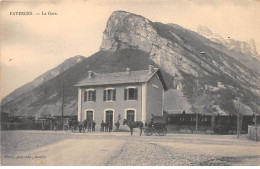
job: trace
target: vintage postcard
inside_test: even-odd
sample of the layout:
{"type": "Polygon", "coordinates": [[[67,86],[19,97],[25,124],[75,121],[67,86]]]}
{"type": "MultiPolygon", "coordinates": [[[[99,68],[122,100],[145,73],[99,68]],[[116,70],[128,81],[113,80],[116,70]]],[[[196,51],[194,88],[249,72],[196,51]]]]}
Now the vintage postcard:
{"type": "Polygon", "coordinates": [[[37,0],[0,0],[0,9],[0,54],[1,141],[0,166],[7,166],[260,166],[260,161],[260,49],[260,0],[92,0],[37,0]]]}

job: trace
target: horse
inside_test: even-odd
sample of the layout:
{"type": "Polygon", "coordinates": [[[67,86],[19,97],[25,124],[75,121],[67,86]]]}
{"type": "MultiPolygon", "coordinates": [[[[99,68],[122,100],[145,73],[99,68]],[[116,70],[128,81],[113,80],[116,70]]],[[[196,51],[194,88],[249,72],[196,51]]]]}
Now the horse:
{"type": "Polygon", "coordinates": [[[139,121],[135,121],[134,123],[134,121],[130,121],[126,119],[123,120],[123,125],[125,125],[125,124],[130,128],[131,134],[132,136],[133,134],[133,128],[140,128],[140,137],[142,134],[143,122],[139,121]]]}

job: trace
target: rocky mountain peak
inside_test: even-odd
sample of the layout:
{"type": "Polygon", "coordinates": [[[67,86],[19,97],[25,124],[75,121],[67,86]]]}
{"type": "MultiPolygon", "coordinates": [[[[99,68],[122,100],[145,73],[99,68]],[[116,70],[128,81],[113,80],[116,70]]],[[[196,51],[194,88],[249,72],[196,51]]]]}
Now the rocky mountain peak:
{"type": "MultiPolygon", "coordinates": [[[[112,13],[112,14],[107,22],[106,28],[103,34],[103,38],[100,50],[107,51],[112,51],[112,52],[126,48],[137,49],[141,50],[148,53],[153,61],[157,64],[165,68],[165,71],[173,75],[177,74],[180,76],[179,70],[180,70],[189,74],[192,74],[197,77],[200,70],[195,70],[196,68],[201,69],[196,65],[192,64],[188,59],[182,57],[177,51],[182,50],[181,48],[178,48],[178,44],[174,45],[172,41],[160,35],[159,35],[158,31],[160,31],[161,26],[156,23],[150,21],[150,20],[138,15],[123,11],[117,11],[112,13]],[[174,65],[171,63],[178,63],[178,64],[174,65]]],[[[174,36],[178,41],[182,41],[180,37],[173,32],[169,32],[170,36],[174,36]]],[[[165,25],[170,28],[172,27],[165,25]]]]}
{"type": "Polygon", "coordinates": [[[138,36],[146,37],[151,33],[148,31],[152,31],[155,33],[151,25],[151,21],[139,15],[123,11],[117,11],[113,12],[109,19],[108,19],[106,28],[103,34],[103,39],[102,44],[100,48],[101,50],[110,51],[116,51],[116,50],[128,47],[135,47],[136,45],[136,38],[138,38],[138,36]]]}
{"type": "MultiPolygon", "coordinates": [[[[254,56],[259,55],[257,51],[254,39],[251,39],[246,42],[249,44],[249,45],[251,49],[251,51],[254,56]]],[[[260,57],[259,58],[260,60],[260,57]]]]}
{"type": "MultiPolygon", "coordinates": [[[[114,11],[108,20],[105,30],[104,30],[102,43],[100,49],[102,51],[115,51],[127,48],[141,50],[149,54],[151,59],[157,64],[165,69],[166,72],[174,76],[176,74],[180,77],[182,77],[182,72],[193,75],[195,77],[207,75],[212,73],[216,74],[220,74],[219,68],[223,66],[227,66],[227,69],[232,69],[233,60],[229,65],[221,65],[224,63],[217,61],[212,61],[221,55],[213,57],[218,52],[206,51],[208,48],[207,44],[194,40],[194,37],[199,38],[197,33],[188,30],[179,26],[172,24],[164,24],[151,21],[139,15],[123,11],[114,11]],[[207,52],[206,56],[202,56],[201,52],[203,53],[207,52]],[[204,57],[208,57],[205,61],[204,57]]],[[[200,26],[201,33],[205,34],[209,37],[213,37],[219,41],[218,43],[225,43],[225,45],[232,43],[218,35],[211,32],[211,30],[204,26],[200,26]]],[[[237,78],[235,74],[231,74],[231,70],[222,70],[234,78],[237,78]]],[[[249,75],[246,71],[245,77],[249,75]]]]}
{"type": "Polygon", "coordinates": [[[207,36],[213,36],[213,32],[207,27],[205,26],[199,25],[197,29],[197,31],[200,35],[207,36]]]}
{"type": "Polygon", "coordinates": [[[197,29],[197,33],[201,35],[214,42],[219,43],[227,47],[228,49],[233,50],[237,52],[239,52],[248,56],[253,57],[260,59],[260,57],[258,53],[256,48],[255,41],[252,39],[251,39],[247,41],[238,41],[234,39],[227,37],[229,38],[224,38],[220,35],[212,32],[209,28],[205,26],[199,25],[197,29]]]}

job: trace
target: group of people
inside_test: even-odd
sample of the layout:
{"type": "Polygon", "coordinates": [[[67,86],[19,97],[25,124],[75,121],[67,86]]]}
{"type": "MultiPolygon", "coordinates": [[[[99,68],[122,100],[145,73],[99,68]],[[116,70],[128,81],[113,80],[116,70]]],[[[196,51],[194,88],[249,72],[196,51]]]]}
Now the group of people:
{"type": "Polygon", "coordinates": [[[83,122],[79,124],[79,132],[83,132],[81,131],[85,132],[86,130],[90,132],[94,132],[95,130],[95,128],[96,124],[94,120],[92,121],[88,120],[84,120],[83,122]]]}
{"type": "Polygon", "coordinates": [[[101,126],[101,132],[111,132],[112,131],[112,127],[113,127],[111,123],[106,121],[105,123],[102,119],[101,126]]]}
{"type": "MultiPolygon", "coordinates": [[[[86,132],[86,131],[90,132],[94,132],[96,127],[96,122],[93,120],[85,120],[81,122],[73,121],[70,122],[70,126],[74,128],[75,129],[77,129],[78,127],[79,132],[86,132]]],[[[111,132],[113,128],[113,124],[111,122],[107,121],[105,123],[102,119],[101,126],[101,132],[111,132]]],[[[116,128],[119,129],[120,125],[119,121],[118,120],[115,124],[116,128]]]]}

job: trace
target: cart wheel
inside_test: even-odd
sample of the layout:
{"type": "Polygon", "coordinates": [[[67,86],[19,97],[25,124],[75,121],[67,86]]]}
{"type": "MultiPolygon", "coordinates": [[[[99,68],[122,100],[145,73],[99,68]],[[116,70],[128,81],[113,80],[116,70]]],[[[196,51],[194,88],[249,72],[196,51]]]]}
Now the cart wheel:
{"type": "Polygon", "coordinates": [[[64,127],[63,127],[65,131],[69,131],[69,126],[68,125],[64,125],[64,127]]]}
{"type": "Polygon", "coordinates": [[[162,136],[165,136],[167,133],[167,127],[164,127],[164,132],[162,136]]]}
{"type": "Polygon", "coordinates": [[[165,136],[167,133],[167,129],[165,127],[159,126],[155,128],[157,129],[156,130],[159,136],[165,136]]]}
{"type": "Polygon", "coordinates": [[[153,133],[152,129],[150,128],[145,128],[144,130],[144,134],[147,136],[151,136],[153,133]]]}

